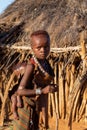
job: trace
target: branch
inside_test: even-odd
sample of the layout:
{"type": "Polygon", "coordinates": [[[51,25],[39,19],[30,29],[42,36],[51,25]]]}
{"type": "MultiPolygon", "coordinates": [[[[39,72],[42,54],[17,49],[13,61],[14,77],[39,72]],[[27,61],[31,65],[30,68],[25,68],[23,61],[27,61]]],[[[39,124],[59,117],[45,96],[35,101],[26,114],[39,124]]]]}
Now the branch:
{"type": "MultiPolygon", "coordinates": [[[[81,50],[81,45],[77,45],[79,46],[75,46],[71,47],[73,46],[61,48],[51,48],[51,52],[61,52],[59,53],[63,52],[74,51],[72,50],[77,51],[81,50]]],[[[21,46],[11,45],[13,46],[6,45],[8,46],[4,45],[0,45],[0,47],[4,48],[2,47],[7,48],[13,49],[24,50],[31,50],[31,47],[29,46],[21,46]]],[[[87,49],[87,44],[86,47],[87,49]]]]}

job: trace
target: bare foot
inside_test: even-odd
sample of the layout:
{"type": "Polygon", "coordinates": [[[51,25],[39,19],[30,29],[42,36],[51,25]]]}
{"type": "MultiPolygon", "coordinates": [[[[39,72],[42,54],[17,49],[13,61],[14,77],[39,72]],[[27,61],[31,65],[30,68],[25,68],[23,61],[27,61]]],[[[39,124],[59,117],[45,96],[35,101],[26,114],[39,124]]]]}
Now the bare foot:
{"type": "Polygon", "coordinates": [[[12,107],[11,110],[13,114],[15,120],[16,118],[18,120],[19,119],[17,111],[17,97],[14,95],[13,94],[11,98],[12,103],[12,107]]]}

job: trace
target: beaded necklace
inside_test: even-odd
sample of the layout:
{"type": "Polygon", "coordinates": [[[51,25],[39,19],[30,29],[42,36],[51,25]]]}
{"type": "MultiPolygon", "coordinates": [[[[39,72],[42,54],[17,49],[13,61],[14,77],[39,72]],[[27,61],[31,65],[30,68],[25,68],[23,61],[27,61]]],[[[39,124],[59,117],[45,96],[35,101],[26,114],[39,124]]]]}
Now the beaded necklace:
{"type": "Polygon", "coordinates": [[[43,74],[46,75],[47,73],[41,65],[33,53],[33,58],[36,63],[43,74]]]}

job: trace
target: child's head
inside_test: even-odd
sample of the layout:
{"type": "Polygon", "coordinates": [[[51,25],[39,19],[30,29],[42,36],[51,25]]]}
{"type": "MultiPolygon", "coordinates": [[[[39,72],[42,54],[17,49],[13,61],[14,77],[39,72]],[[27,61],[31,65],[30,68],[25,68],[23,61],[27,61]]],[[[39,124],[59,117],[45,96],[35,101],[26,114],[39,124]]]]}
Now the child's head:
{"type": "Polygon", "coordinates": [[[37,58],[42,60],[46,58],[48,56],[50,49],[50,39],[49,35],[46,31],[42,30],[38,30],[40,31],[36,31],[31,34],[31,47],[34,54],[37,58]]]}

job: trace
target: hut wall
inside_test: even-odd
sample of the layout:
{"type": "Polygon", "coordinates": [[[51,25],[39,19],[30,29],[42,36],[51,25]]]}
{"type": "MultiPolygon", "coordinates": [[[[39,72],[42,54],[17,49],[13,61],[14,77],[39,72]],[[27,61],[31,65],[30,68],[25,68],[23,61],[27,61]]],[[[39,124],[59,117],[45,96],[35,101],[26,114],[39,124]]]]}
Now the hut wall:
{"type": "MultiPolygon", "coordinates": [[[[81,55],[80,51],[66,51],[68,52],[63,52],[59,53],[51,52],[48,58],[49,61],[54,70],[55,75],[53,83],[57,84],[58,85],[57,92],[49,94],[49,107],[48,105],[49,113],[49,120],[50,118],[58,119],[70,119],[71,105],[71,99],[73,95],[73,93],[78,92],[77,93],[75,100],[73,104],[72,121],[79,121],[84,119],[84,120],[86,119],[87,103],[86,105],[87,99],[87,92],[86,83],[83,84],[85,85],[81,87],[81,90],[77,91],[78,82],[81,81],[77,78],[81,78],[83,68],[82,63],[81,55]],[[78,80],[77,84],[74,86],[75,83],[77,79],[78,79],[78,80]]],[[[12,72],[12,66],[19,62],[23,62],[28,61],[31,55],[31,53],[30,51],[11,49],[12,50],[7,49],[5,50],[6,54],[2,53],[3,57],[3,58],[0,63],[1,64],[0,71],[0,117],[0,125],[3,125],[5,119],[6,119],[10,118],[11,114],[11,102],[8,96],[8,92],[9,90],[15,83],[16,82],[14,72],[12,72]]],[[[85,76],[83,74],[84,78],[87,77],[87,73],[85,76]]]]}

